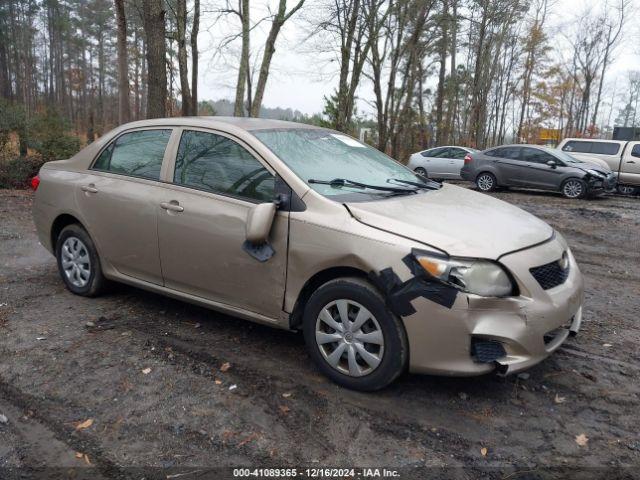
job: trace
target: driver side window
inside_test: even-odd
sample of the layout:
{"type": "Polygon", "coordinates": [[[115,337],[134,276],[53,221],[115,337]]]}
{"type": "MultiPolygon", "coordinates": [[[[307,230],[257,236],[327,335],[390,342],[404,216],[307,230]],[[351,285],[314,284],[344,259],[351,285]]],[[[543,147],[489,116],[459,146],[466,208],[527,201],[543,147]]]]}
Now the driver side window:
{"type": "Polygon", "coordinates": [[[176,159],[174,177],[174,183],[200,190],[254,200],[271,202],[274,198],[275,178],[247,150],[234,141],[226,137],[208,132],[184,130],[181,138],[176,159]]]}

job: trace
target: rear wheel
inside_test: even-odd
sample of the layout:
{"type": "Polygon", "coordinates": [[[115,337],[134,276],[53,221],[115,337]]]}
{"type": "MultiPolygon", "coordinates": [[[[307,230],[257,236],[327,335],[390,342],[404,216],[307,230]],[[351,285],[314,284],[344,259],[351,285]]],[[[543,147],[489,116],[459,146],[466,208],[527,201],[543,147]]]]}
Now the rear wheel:
{"type": "Polygon", "coordinates": [[[561,193],[567,198],[574,199],[582,198],[586,196],[588,192],[588,188],[586,182],[580,179],[576,178],[570,178],[565,181],[562,185],[561,189],[561,193]]]}
{"type": "Polygon", "coordinates": [[[425,178],[428,178],[428,174],[426,170],[420,166],[413,171],[417,174],[425,178]]]}
{"type": "Polygon", "coordinates": [[[488,172],[483,172],[477,176],[476,180],[476,184],[479,190],[486,192],[494,191],[497,187],[497,182],[496,177],[492,174],[488,172]]]}
{"type": "Polygon", "coordinates": [[[58,236],[56,244],[56,257],[60,275],[68,289],[74,294],[91,297],[97,295],[103,291],[106,281],[102,273],[99,258],[93,242],[83,227],[77,224],[65,226],[58,236]]]}
{"type": "Polygon", "coordinates": [[[308,352],[321,371],[335,382],[348,388],[365,391],[371,391],[381,389],[393,381],[404,371],[408,356],[408,344],[405,331],[400,319],[387,310],[384,299],[369,283],[357,278],[344,278],[331,281],[319,288],[310,298],[305,308],[303,329],[308,352]]]}

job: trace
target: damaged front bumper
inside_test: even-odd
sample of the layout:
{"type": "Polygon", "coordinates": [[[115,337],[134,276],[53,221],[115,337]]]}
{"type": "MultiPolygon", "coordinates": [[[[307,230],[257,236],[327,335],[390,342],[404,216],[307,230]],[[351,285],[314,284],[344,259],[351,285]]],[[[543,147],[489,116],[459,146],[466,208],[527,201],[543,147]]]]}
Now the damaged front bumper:
{"type": "Polygon", "coordinates": [[[562,345],[569,335],[578,333],[582,320],[583,282],[579,269],[564,240],[558,237],[546,243],[521,251],[503,256],[500,261],[513,275],[518,285],[519,296],[504,298],[490,298],[460,293],[451,308],[437,304],[424,297],[417,298],[411,302],[416,312],[403,318],[410,343],[410,370],[419,373],[460,376],[478,375],[495,371],[500,374],[510,374],[524,370],[542,361],[562,345]],[[545,289],[530,272],[531,267],[548,264],[562,258],[563,252],[568,252],[568,274],[561,284],[545,289]]]}

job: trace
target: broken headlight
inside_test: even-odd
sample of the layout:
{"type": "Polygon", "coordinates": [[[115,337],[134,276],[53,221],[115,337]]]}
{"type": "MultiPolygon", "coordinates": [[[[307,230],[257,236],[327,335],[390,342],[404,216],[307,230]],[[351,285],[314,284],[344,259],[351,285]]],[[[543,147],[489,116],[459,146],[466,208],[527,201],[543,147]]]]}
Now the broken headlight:
{"type": "Polygon", "coordinates": [[[481,259],[468,259],[431,255],[415,252],[415,258],[424,270],[430,275],[465,292],[488,297],[503,297],[512,295],[515,289],[512,280],[505,270],[497,263],[481,259]]]}

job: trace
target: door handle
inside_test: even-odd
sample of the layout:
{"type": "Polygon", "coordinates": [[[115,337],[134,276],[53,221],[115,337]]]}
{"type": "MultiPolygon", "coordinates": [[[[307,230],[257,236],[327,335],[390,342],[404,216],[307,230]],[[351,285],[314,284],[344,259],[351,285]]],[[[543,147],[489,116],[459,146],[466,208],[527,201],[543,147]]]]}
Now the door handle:
{"type": "Polygon", "coordinates": [[[635,164],[635,161],[631,160],[629,161],[626,162],[628,163],[635,164]]]}
{"type": "Polygon", "coordinates": [[[98,189],[96,188],[94,184],[88,184],[90,185],[85,185],[81,186],[81,190],[88,193],[98,193],[98,189]]]}
{"type": "Polygon", "coordinates": [[[185,208],[181,207],[177,201],[172,201],[170,202],[163,202],[160,204],[161,208],[162,208],[169,211],[178,212],[183,212],[185,208]]]}

